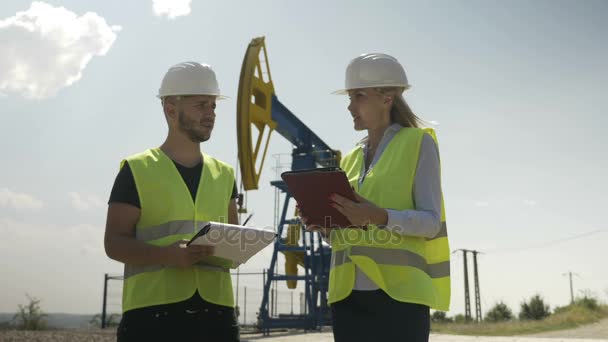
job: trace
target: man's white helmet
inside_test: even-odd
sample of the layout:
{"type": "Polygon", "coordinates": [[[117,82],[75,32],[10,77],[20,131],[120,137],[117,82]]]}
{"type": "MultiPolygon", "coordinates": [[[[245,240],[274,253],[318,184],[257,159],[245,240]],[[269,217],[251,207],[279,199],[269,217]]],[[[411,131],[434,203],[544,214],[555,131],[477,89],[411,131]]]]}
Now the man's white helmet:
{"type": "Polygon", "coordinates": [[[348,90],[354,89],[384,87],[402,87],[404,90],[410,88],[404,69],[397,59],[389,55],[381,53],[367,53],[359,56],[351,60],[346,70],[345,85],[345,89],[338,90],[332,93],[341,95],[348,94],[348,90]]]}
{"type": "Polygon", "coordinates": [[[166,73],[163,78],[157,97],[162,98],[168,96],[191,95],[207,95],[216,96],[218,100],[228,98],[221,95],[215,73],[212,68],[208,65],[195,62],[184,62],[172,66],[166,73]]]}

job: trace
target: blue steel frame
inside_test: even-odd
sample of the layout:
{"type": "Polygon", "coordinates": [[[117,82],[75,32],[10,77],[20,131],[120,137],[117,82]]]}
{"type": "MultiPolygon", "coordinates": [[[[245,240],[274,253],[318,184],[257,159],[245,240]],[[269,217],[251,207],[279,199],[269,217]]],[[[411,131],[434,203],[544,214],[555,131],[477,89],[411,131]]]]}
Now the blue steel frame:
{"type": "MultiPolygon", "coordinates": [[[[274,181],[270,183],[286,195],[277,229],[278,237],[274,243],[274,249],[264,286],[264,292],[258,318],[258,327],[266,336],[271,329],[286,328],[294,328],[308,330],[320,329],[323,325],[331,325],[331,317],[327,303],[327,295],[331,250],[329,246],[323,246],[320,234],[307,232],[302,228],[302,244],[298,246],[287,246],[282,239],[284,225],[295,224],[300,224],[299,219],[286,219],[287,211],[292,197],[283,181],[274,181]],[[288,280],[304,281],[305,291],[305,301],[306,313],[299,315],[280,315],[271,317],[269,308],[271,284],[275,281],[286,281],[288,280]],[[282,251],[299,251],[304,252],[304,274],[296,276],[274,273],[278,254],[282,251]]],[[[333,150],[279,101],[277,97],[273,95],[271,108],[272,118],[277,124],[276,131],[288,140],[295,146],[292,152],[292,170],[298,170],[316,168],[318,164],[323,167],[336,166],[338,152],[333,150]]]]}

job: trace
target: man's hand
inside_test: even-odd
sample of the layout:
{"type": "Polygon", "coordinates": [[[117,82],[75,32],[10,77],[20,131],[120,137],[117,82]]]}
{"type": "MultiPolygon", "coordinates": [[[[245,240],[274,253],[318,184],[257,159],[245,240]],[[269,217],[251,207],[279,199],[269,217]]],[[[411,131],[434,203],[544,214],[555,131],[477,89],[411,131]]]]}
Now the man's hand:
{"type": "Polygon", "coordinates": [[[370,224],[379,225],[386,225],[388,220],[388,214],[386,210],[378,207],[373,203],[364,198],[355,192],[355,197],[359,203],[350,200],[337,194],[332,194],[329,199],[333,202],[329,204],[336,209],[346,217],[350,221],[353,226],[365,227],[370,224]]]}
{"type": "Polygon", "coordinates": [[[178,267],[188,267],[200,261],[206,257],[213,255],[214,250],[214,246],[208,246],[194,245],[186,246],[187,240],[176,241],[174,244],[165,247],[166,258],[166,265],[178,267]]]}

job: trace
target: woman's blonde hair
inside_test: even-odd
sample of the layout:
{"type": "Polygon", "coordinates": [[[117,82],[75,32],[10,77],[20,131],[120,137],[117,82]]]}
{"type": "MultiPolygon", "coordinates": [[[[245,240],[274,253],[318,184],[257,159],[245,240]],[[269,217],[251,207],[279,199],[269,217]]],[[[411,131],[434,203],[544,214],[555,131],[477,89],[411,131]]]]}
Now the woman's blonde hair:
{"type": "Polygon", "coordinates": [[[402,95],[404,88],[398,87],[383,87],[374,89],[380,94],[393,97],[392,107],[390,113],[390,119],[392,123],[397,123],[404,127],[410,127],[417,128],[425,126],[424,121],[415,114],[413,112],[405,100],[402,95]]]}

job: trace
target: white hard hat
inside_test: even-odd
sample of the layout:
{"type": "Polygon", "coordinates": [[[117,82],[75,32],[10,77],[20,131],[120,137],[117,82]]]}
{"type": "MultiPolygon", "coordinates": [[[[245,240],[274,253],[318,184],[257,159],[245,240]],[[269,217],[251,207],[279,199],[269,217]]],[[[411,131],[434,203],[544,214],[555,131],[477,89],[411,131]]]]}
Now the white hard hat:
{"type": "Polygon", "coordinates": [[[172,66],[166,73],[163,78],[157,97],[162,98],[167,96],[190,95],[208,95],[215,96],[219,99],[225,99],[228,97],[220,95],[220,91],[216,76],[211,66],[194,62],[184,62],[172,66]]]}
{"type": "Polygon", "coordinates": [[[345,85],[345,89],[338,90],[332,93],[341,95],[348,94],[348,90],[355,89],[377,87],[401,87],[407,89],[410,87],[404,69],[397,59],[389,55],[381,53],[367,53],[359,56],[351,60],[346,70],[345,85]]]}

